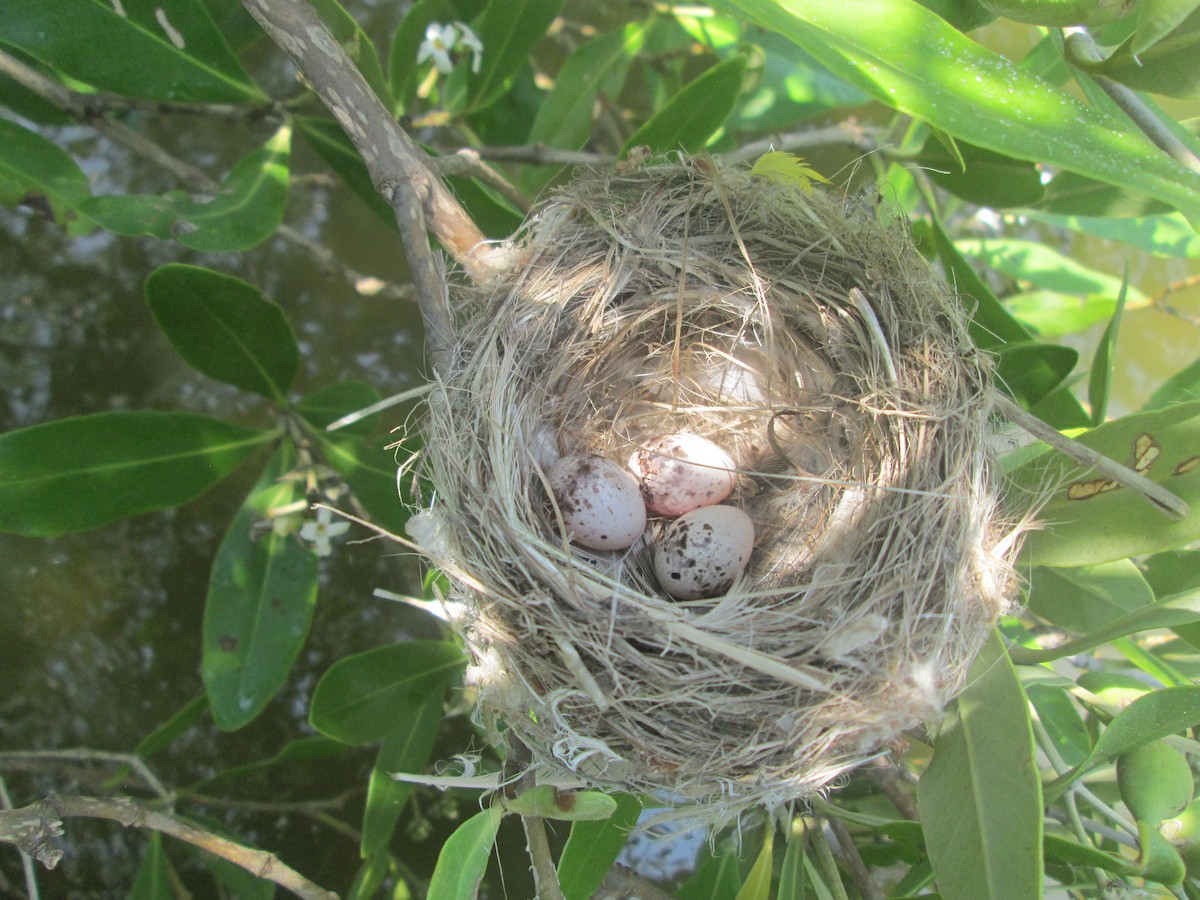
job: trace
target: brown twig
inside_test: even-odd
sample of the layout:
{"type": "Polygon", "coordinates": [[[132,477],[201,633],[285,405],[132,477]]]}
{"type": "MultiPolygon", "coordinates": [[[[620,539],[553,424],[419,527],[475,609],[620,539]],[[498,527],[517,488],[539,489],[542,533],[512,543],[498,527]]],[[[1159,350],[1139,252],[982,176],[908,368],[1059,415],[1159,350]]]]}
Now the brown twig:
{"type": "Polygon", "coordinates": [[[56,839],[64,832],[61,819],[73,817],[101,818],[118,822],[125,826],[157,831],[183,841],[236,864],[260,878],[273,882],[306,900],[336,900],[337,895],[317,885],[279,860],[274,854],[246,847],[190,824],[173,815],[133,800],[82,796],[56,796],[12,811],[0,811],[0,841],[14,844],[52,869],[64,854],[56,845],[56,839]]]}
{"type": "Polygon", "coordinates": [[[830,816],[826,819],[837,841],[837,846],[834,852],[849,873],[857,888],[860,896],[864,900],[885,900],[885,894],[874,882],[859,853],[847,826],[842,820],[834,816],[830,816]]]}
{"type": "Polygon", "coordinates": [[[61,763],[80,763],[122,767],[136,774],[149,790],[161,800],[169,802],[175,797],[153,773],[142,758],[134,754],[106,752],[87,748],[76,749],[28,751],[10,751],[0,752],[0,770],[21,771],[44,771],[47,766],[53,766],[57,771],[61,763]]]}
{"type": "Polygon", "coordinates": [[[1151,305],[1160,311],[1182,319],[1192,325],[1200,327],[1200,317],[1194,315],[1181,310],[1174,306],[1166,303],[1166,298],[1172,294],[1200,286],[1200,275],[1192,275],[1172,282],[1151,298],[1151,305]]]}
{"type": "Polygon", "coordinates": [[[436,157],[431,161],[440,173],[445,176],[454,175],[471,177],[491,187],[511,202],[523,213],[528,212],[531,206],[529,199],[523,194],[496,170],[484,162],[476,149],[462,148],[449,155],[436,157]]]}
{"type": "Polygon", "coordinates": [[[647,900],[671,900],[672,894],[647,881],[630,868],[619,864],[614,864],[605,877],[595,896],[599,898],[624,898],[633,896],[647,900]]]}
{"type": "MultiPolygon", "coordinates": [[[[22,865],[23,874],[25,881],[28,900],[39,900],[40,892],[36,876],[36,871],[32,856],[23,849],[17,848],[22,865]]],[[[12,804],[3,778],[0,776],[0,810],[7,811],[12,809],[12,804]]]]}

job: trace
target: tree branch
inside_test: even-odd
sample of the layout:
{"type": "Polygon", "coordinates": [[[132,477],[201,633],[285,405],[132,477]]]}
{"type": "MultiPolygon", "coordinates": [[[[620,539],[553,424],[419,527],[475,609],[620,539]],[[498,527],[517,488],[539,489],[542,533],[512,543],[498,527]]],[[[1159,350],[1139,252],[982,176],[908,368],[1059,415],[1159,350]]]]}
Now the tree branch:
{"type": "Polygon", "coordinates": [[[507,265],[506,259],[497,254],[474,222],[436,175],[425,154],[392,117],[310,6],[301,0],[242,0],[243,5],[297,66],[360,153],[378,191],[393,207],[405,246],[427,332],[427,343],[435,369],[443,369],[453,336],[447,293],[425,231],[426,225],[474,282],[492,281],[507,265]]]}
{"type": "Polygon", "coordinates": [[[57,845],[57,838],[63,834],[62,817],[82,817],[106,819],[130,826],[157,831],[193,845],[238,865],[260,878],[274,882],[306,900],[337,900],[337,894],[323,889],[280,861],[274,854],[249,848],[194,826],[172,815],[132,800],[81,796],[57,796],[11,811],[0,810],[0,841],[13,843],[49,868],[54,868],[64,853],[57,845]]]}

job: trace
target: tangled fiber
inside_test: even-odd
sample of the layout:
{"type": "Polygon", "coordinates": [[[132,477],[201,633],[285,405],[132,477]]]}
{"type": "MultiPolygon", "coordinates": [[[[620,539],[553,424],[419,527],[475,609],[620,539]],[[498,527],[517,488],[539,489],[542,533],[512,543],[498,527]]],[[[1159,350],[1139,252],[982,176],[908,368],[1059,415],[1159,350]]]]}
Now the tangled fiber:
{"type": "Polygon", "coordinates": [[[878,201],[782,184],[706,160],[684,160],[582,175],[541,205],[513,244],[522,263],[501,284],[452,288],[457,332],[453,363],[434,388],[425,425],[425,470],[437,490],[430,509],[415,517],[412,533],[429,557],[446,571],[469,611],[461,629],[477,661],[471,672],[487,723],[527,746],[535,766],[606,788],[657,792],[685,805],[699,821],[725,820],[752,805],[774,806],[818,792],[838,775],[885,750],[904,730],[934,718],[964,684],[966,670],[1008,599],[1019,532],[998,510],[998,475],[988,448],[992,365],[967,336],[967,310],[912,246],[906,221],[878,201]],[[599,454],[620,463],[654,435],[686,432],[710,438],[733,456],[740,474],[730,503],[750,514],[757,532],[748,570],[721,597],[673,601],[655,581],[650,547],[668,523],[657,519],[629,551],[597,552],[573,545],[545,480],[545,468],[561,453],[599,454]]]}

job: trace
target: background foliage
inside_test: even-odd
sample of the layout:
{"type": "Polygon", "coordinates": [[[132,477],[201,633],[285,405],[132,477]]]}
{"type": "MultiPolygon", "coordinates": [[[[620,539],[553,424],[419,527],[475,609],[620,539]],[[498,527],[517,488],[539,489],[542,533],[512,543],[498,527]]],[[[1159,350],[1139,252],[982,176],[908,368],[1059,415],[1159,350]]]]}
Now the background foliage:
{"type": "MultiPolygon", "coordinates": [[[[995,354],[1004,390],[1046,422],[1171,489],[1192,507],[1173,522],[1132,493],[1035,444],[1005,456],[1015,493],[1061,484],[1023,558],[1026,610],[1005,620],[946,719],[892,749],[893,766],[868,767],[826,801],[659,854],[626,833],[650,798],[581,796],[572,815],[545,795],[522,796],[511,812],[556,820],[552,844],[565,897],[590,897],[618,860],[677,897],[1034,897],[1043,894],[1200,896],[1200,807],[1193,805],[1200,686],[1200,363],[1184,290],[1196,284],[1200,213],[1196,0],[1141,0],[1127,16],[1104,24],[1079,0],[723,0],[710,8],[611,4],[602,11],[560,0],[426,0],[393,8],[312,0],[381,101],[437,156],[459,198],[490,237],[510,235],[535,194],[579,164],[611,165],[637,149],[705,151],[751,162],[772,147],[802,154],[841,191],[879,190],[909,213],[917,242],[965,295],[978,345],[995,354]],[[1137,394],[1120,348],[1165,311],[1174,315],[1162,356],[1183,368],[1137,394]],[[433,26],[469,22],[483,53],[463,42],[417,63],[433,26]],[[472,147],[492,170],[456,153],[472,147]]],[[[65,726],[22,670],[21,624],[3,634],[16,663],[0,664],[10,698],[0,709],[0,773],[17,808],[53,792],[132,796],[198,826],[274,852],[312,879],[347,896],[469,897],[498,859],[511,895],[529,893],[516,817],[463,788],[441,794],[389,778],[470,750],[470,766],[493,772],[502,763],[470,725],[460,685],[465,658],[449,630],[423,607],[435,583],[380,541],[356,546],[321,502],[403,535],[394,461],[418,449],[414,433],[394,452],[386,428],[409,414],[423,371],[392,219],[352,144],[234,0],[9,0],[0,11],[0,196],[13,260],[26,248],[48,272],[95,247],[142,290],[119,300],[165,357],[167,346],[197,374],[174,397],[131,385],[108,396],[39,402],[14,365],[0,450],[0,519],[10,563],[28,553],[85,554],[75,534],[140,560],[128,530],[184,520],[209,536],[170,570],[202,581],[203,613],[174,643],[148,628],[138,650],[150,658],[188,646],[190,679],[158,682],[150,664],[123,689],[162,694],[148,707],[160,724],[121,734],[65,726]],[[324,267],[316,290],[339,298],[314,316],[279,247],[324,267]],[[330,642],[313,623],[358,618],[366,624],[330,642]],[[349,209],[354,232],[315,226],[338,207],[349,209]],[[369,354],[357,349],[380,330],[405,337],[369,354]],[[404,607],[368,597],[371,585],[410,599],[404,607]],[[328,428],[398,392],[392,407],[328,428]],[[332,798],[316,773],[332,771],[346,792],[332,798]],[[322,357],[360,357],[357,369],[322,357]]],[[[267,897],[273,885],[175,839],[124,833],[118,852],[69,822],[62,868],[36,876],[52,892],[82,891],[97,870],[139,898],[198,892],[267,897]]],[[[23,328],[55,304],[48,275],[3,302],[5,320],[23,328]]],[[[72,609],[30,568],[8,593],[61,618],[72,609]]],[[[116,341],[80,350],[120,375],[144,345],[116,341]]],[[[18,896],[25,879],[15,850],[0,854],[0,890],[18,896]]],[[[63,323],[13,339],[72,343],[63,323]]],[[[118,563],[109,590],[130,589],[138,580],[118,563]]]]}

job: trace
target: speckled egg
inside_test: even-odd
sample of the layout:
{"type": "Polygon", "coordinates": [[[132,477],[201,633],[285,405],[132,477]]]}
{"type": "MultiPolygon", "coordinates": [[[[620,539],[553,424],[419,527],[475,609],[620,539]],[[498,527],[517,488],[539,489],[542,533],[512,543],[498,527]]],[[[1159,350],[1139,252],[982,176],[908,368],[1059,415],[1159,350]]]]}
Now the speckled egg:
{"type": "Polygon", "coordinates": [[[593,455],[572,455],[559,458],[547,469],[547,477],[564,522],[572,540],[581,546],[596,550],[618,550],[630,547],[646,528],[646,510],[636,481],[619,465],[602,457],[593,455]]]}
{"type": "Polygon", "coordinates": [[[679,517],[665,531],[654,552],[654,571],[661,587],[674,598],[682,600],[709,598],[725,593],[745,568],[751,557],[754,541],[754,526],[749,516],[737,507],[718,505],[696,509],[679,517]]]}
{"type": "Polygon", "coordinates": [[[681,515],[697,508],[714,505],[729,497],[737,483],[736,466],[730,455],[713,442],[699,436],[685,433],[661,435],[650,440],[631,455],[629,465],[637,479],[647,509],[651,514],[671,517],[681,515]]]}

